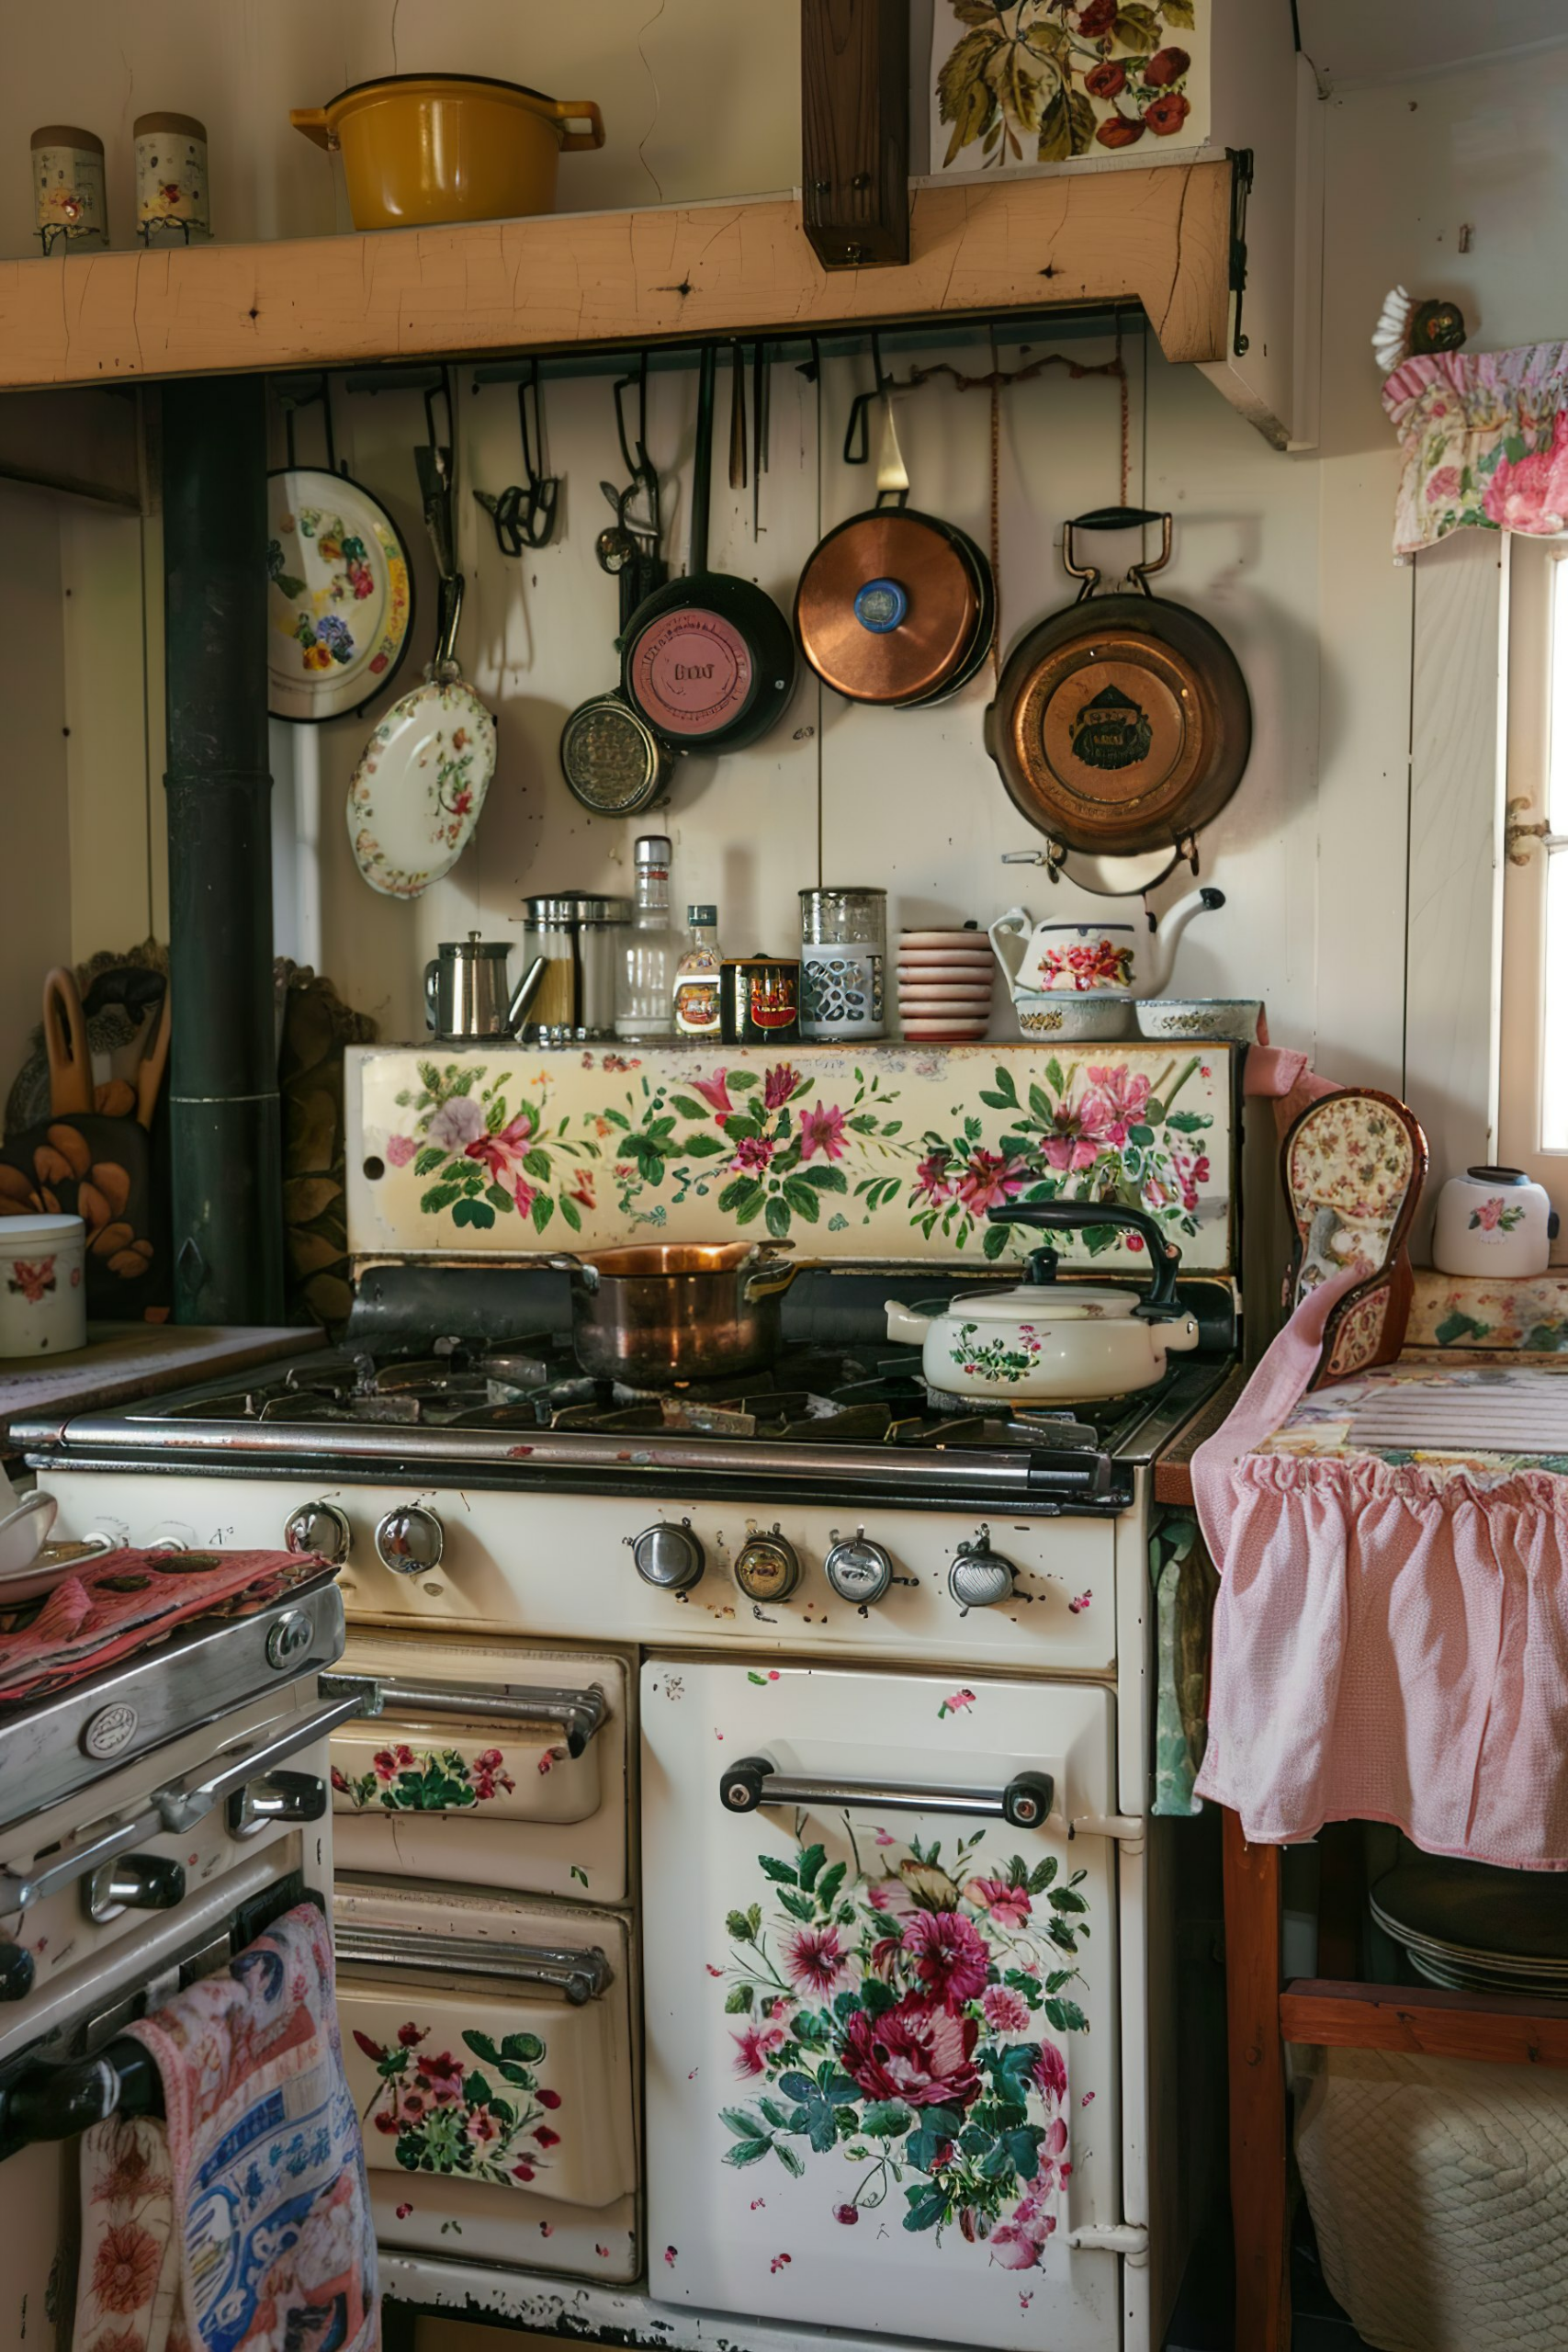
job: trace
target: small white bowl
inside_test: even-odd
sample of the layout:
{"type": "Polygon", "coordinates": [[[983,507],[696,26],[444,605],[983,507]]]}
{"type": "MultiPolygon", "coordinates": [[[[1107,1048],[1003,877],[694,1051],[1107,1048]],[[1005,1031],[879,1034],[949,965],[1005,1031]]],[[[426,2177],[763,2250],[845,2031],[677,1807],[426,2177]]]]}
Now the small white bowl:
{"type": "Polygon", "coordinates": [[[1164,1000],[1140,1001],[1136,1006],[1139,1029],[1144,1037],[1155,1041],[1228,1042],[1247,1046],[1256,1042],[1262,1006],[1258,1000],[1164,1000]]]}
{"type": "Polygon", "coordinates": [[[1133,1000],[1123,998],[1078,996],[1065,992],[1042,992],[1014,996],[1014,1010],[1023,1036],[1027,1041],[1107,1042],[1126,1038],[1132,1032],[1133,1000]]]}

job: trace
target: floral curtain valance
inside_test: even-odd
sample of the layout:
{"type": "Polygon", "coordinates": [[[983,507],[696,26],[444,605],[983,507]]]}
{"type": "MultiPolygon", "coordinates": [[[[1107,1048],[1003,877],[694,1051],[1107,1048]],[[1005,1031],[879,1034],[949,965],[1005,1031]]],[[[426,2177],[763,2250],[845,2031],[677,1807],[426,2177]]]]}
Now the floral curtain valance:
{"type": "Polygon", "coordinates": [[[1407,358],[1386,378],[1382,403],[1400,437],[1404,459],[1395,513],[1395,555],[1409,556],[1463,525],[1553,537],[1568,529],[1568,344],[1552,342],[1493,353],[1450,352],[1407,358]]]}

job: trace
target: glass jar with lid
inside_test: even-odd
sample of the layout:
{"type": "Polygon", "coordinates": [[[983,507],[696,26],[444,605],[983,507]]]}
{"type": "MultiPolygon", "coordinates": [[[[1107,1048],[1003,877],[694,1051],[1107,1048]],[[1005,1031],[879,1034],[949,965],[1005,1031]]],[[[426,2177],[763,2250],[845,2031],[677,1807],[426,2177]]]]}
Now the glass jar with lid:
{"type": "Polygon", "coordinates": [[[545,957],[547,969],[533,1001],[525,1035],[530,1042],[553,1045],[610,1039],[613,1035],[618,940],[630,912],[626,899],[572,891],[528,898],[524,900],[524,967],[536,956],[545,957]]]}
{"type": "Polygon", "coordinates": [[[826,1042],[882,1037],[886,1033],[885,1002],[886,898],[885,890],[873,888],[821,887],[801,890],[801,1034],[807,1040],[826,1042]]]}

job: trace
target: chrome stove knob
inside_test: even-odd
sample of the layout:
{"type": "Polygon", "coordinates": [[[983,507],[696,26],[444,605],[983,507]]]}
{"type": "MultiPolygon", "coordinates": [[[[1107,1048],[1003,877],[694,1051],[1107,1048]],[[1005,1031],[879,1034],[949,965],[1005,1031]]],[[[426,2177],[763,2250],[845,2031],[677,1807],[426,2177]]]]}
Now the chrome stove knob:
{"type": "Polygon", "coordinates": [[[347,1559],[353,1534],[345,1513],[336,1506],[320,1498],[298,1507],[288,1518],[285,1529],[285,1544],[291,1554],[318,1555],[336,1566],[347,1559]]]}
{"type": "Polygon", "coordinates": [[[376,1551],[383,1565],[396,1575],[412,1576],[438,1567],[443,1556],[445,1539],[443,1524],[434,1512],[420,1506],[405,1505],[389,1511],[377,1524],[374,1540],[376,1551]]]}
{"type": "Polygon", "coordinates": [[[771,1533],[751,1536],[735,1557],[734,1573],[738,1587],[751,1600],[758,1602],[781,1602],[790,1598],[799,1582],[802,1568],[795,1549],[775,1528],[771,1533]]]}
{"type": "Polygon", "coordinates": [[[659,1522],[629,1540],[637,1570],[645,1581],[662,1590],[679,1593],[693,1588],[704,1575],[705,1560],[702,1544],[691,1529],[689,1521],[679,1523],[659,1522]]]}
{"type": "Polygon", "coordinates": [[[179,1861],[132,1852],[103,1865],[82,1883],[83,1908],[87,1918],[96,1924],[106,1924],[129,1910],[172,1910],[184,1901],[186,1889],[186,1871],[179,1861]]]}
{"type": "Polygon", "coordinates": [[[1017,1572],[1012,1563],[991,1548],[988,1530],[983,1528],[976,1543],[960,1544],[947,1574],[950,1594],[963,1610],[991,1606],[1010,1599],[1013,1593],[1017,1572]]]}
{"type": "Polygon", "coordinates": [[[862,1607],[880,1601],[890,1588],[893,1575],[892,1558],[885,1547],[864,1536],[863,1529],[852,1538],[838,1539],[836,1531],[823,1566],[830,1587],[842,1600],[862,1607]]]}

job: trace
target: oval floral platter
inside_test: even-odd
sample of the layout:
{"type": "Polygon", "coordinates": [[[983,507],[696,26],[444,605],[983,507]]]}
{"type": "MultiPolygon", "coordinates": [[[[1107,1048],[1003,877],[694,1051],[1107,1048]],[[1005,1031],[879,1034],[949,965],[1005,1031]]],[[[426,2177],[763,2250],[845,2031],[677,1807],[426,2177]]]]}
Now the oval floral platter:
{"type": "Polygon", "coordinates": [[[347,827],[356,863],[365,880],[380,894],[412,899],[449,871],[461,854],[477,824],[496,763],[496,729],[492,714],[461,678],[451,674],[446,680],[432,679],[402,696],[373,730],[351,780],[346,803],[347,827]]]}
{"type": "Polygon", "coordinates": [[[412,620],[412,572],[407,550],[392,520],[370,493],[345,477],[313,469],[285,469],[268,477],[268,709],[273,718],[315,723],[361,707],[393,679],[407,649],[412,620]]]}

